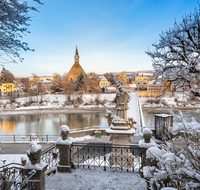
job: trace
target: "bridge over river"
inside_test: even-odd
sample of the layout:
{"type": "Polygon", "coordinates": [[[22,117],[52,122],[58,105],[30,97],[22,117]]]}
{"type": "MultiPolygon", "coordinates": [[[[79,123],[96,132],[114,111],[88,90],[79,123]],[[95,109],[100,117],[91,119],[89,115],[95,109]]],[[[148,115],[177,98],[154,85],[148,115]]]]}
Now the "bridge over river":
{"type": "Polygon", "coordinates": [[[135,136],[137,136],[141,135],[141,129],[146,126],[145,125],[142,111],[139,97],[138,92],[133,92],[130,94],[130,98],[131,98],[128,104],[129,108],[127,111],[127,118],[133,118],[133,120],[137,122],[135,125],[136,129],[137,128],[135,136]]]}

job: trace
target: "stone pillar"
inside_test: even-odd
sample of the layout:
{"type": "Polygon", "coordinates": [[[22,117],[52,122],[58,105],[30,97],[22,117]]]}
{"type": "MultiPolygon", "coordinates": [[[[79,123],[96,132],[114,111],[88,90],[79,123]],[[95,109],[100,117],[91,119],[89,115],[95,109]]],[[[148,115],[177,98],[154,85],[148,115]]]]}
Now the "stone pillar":
{"type": "Polygon", "coordinates": [[[67,125],[63,125],[60,127],[61,137],[57,139],[56,143],[56,147],[59,149],[60,157],[59,163],[57,167],[57,171],[60,172],[64,173],[65,172],[71,172],[72,165],[71,160],[71,145],[74,141],[75,140],[71,137],[68,137],[70,129],[69,128],[67,125]]]}
{"type": "MultiPolygon", "coordinates": [[[[44,167],[39,170],[35,169],[36,171],[36,173],[28,180],[27,187],[31,189],[32,190],[45,190],[45,171],[47,170],[47,166],[49,165],[45,165],[44,167]]],[[[23,179],[24,179],[30,176],[29,172],[30,172],[34,169],[27,169],[29,168],[25,169],[24,167],[23,171],[23,175],[22,173],[23,179]]]]}
{"type": "Polygon", "coordinates": [[[36,172],[27,182],[28,182],[27,185],[29,189],[34,190],[45,190],[45,172],[47,169],[48,164],[43,162],[40,162],[41,150],[41,145],[33,144],[35,145],[30,145],[30,150],[27,151],[27,155],[29,158],[29,160],[24,167],[22,171],[22,178],[23,180],[28,178],[30,176],[30,172],[33,170],[37,171],[36,172]]]}
{"type": "MultiPolygon", "coordinates": [[[[139,146],[142,153],[141,162],[141,168],[142,168],[146,166],[155,166],[157,165],[157,161],[155,160],[151,160],[153,159],[146,158],[146,153],[148,149],[148,148],[152,147],[156,147],[157,146],[155,142],[152,140],[151,139],[152,135],[152,131],[148,128],[144,128],[142,132],[143,132],[143,138],[145,138],[139,141],[139,146]]],[[[143,178],[143,173],[141,175],[143,178]]]]}
{"type": "Polygon", "coordinates": [[[60,159],[59,163],[57,167],[57,171],[60,172],[71,172],[72,165],[71,160],[71,153],[70,148],[71,150],[71,145],[72,144],[68,145],[57,144],[56,146],[59,150],[60,155],[60,159]]]}

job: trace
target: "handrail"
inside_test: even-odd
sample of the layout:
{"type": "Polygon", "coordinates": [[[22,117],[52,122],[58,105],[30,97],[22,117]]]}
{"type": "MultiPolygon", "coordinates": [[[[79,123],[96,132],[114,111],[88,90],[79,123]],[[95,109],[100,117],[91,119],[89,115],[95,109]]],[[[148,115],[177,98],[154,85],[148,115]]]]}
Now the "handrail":
{"type": "MultiPolygon", "coordinates": [[[[11,163],[4,165],[0,167],[0,169],[6,167],[10,165],[18,165],[22,166],[22,164],[16,163],[11,163]]],[[[12,166],[16,168],[18,167],[12,166]]]]}
{"type": "Polygon", "coordinates": [[[81,145],[90,146],[99,147],[103,147],[101,146],[108,147],[113,147],[117,148],[117,147],[121,148],[125,147],[123,148],[141,148],[136,144],[127,144],[123,145],[119,144],[105,143],[85,143],[75,142],[71,145],[78,145],[76,146],[81,145]]]}
{"type": "Polygon", "coordinates": [[[41,155],[45,154],[47,152],[51,149],[56,147],[56,144],[54,144],[52,145],[43,151],[42,151],[41,155]]]}

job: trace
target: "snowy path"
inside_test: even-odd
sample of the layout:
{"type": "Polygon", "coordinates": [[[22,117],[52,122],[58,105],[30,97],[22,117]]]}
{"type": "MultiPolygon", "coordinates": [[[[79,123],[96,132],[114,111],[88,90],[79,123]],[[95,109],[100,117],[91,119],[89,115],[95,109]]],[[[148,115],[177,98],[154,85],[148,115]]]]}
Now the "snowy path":
{"type": "Polygon", "coordinates": [[[100,170],[96,171],[88,170],[73,170],[72,173],[60,173],[52,174],[48,177],[46,179],[46,190],[65,190],[63,189],[72,190],[108,190],[112,189],[119,190],[144,190],[148,188],[144,179],[140,177],[140,174],[136,173],[124,173],[105,171],[100,170]]]}
{"type": "Polygon", "coordinates": [[[132,119],[138,123],[134,126],[137,128],[136,132],[136,136],[141,135],[141,127],[145,127],[144,122],[143,115],[140,103],[140,101],[139,97],[138,92],[134,92],[130,94],[131,98],[131,100],[129,102],[128,107],[129,105],[129,110],[127,112],[127,117],[130,118],[134,118],[132,119]]]}

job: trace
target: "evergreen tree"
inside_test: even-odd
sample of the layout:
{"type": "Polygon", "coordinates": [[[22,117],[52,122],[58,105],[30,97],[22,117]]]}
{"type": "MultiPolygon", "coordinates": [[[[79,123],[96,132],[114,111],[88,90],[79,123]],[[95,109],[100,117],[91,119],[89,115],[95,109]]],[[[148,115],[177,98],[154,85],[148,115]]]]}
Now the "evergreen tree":
{"type": "Polygon", "coordinates": [[[77,81],[74,82],[75,87],[75,91],[82,91],[84,88],[85,82],[84,78],[85,78],[84,74],[81,72],[77,77],[77,81]]]}

